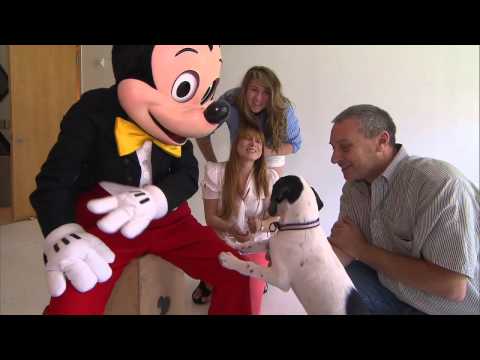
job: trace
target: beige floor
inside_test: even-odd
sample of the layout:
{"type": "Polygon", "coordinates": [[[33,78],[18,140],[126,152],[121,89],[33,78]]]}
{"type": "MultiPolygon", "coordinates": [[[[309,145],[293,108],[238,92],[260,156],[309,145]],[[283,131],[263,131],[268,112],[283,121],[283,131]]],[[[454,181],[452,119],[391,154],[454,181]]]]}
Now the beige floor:
{"type": "MultiPolygon", "coordinates": [[[[49,299],[42,263],[42,250],[41,245],[43,240],[37,220],[29,220],[6,225],[0,225],[0,314],[41,314],[49,299]]],[[[263,314],[268,315],[285,314],[302,315],[306,313],[291,290],[287,294],[271,285],[264,297],[263,314]]],[[[208,305],[196,305],[192,303],[190,296],[198,282],[185,275],[186,285],[187,290],[185,295],[186,313],[194,315],[207,315],[208,305]]]]}

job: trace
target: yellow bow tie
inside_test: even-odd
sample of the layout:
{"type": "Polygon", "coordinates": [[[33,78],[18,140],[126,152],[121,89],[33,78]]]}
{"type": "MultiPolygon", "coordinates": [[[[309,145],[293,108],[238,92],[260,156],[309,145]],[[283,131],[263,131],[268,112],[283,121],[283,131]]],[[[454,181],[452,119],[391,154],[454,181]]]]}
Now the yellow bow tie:
{"type": "Polygon", "coordinates": [[[115,124],[115,134],[119,156],[125,156],[135,151],[143,145],[145,141],[150,140],[157,146],[167,153],[177,158],[181,157],[181,146],[177,145],[167,145],[147,134],[134,124],[117,116],[115,124]]]}

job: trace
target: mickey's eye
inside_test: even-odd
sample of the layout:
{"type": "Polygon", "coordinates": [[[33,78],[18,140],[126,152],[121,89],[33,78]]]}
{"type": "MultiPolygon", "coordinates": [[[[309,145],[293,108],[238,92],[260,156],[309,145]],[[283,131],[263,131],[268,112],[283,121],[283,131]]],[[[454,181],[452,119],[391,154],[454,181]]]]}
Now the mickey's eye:
{"type": "Polygon", "coordinates": [[[195,94],[198,88],[199,80],[199,75],[194,71],[186,71],[179,76],[175,81],[173,85],[171,93],[173,98],[177,101],[181,103],[189,101],[195,94]]]}
{"type": "Polygon", "coordinates": [[[207,101],[210,99],[213,99],[214,94],[216,90],[217,86],[219,82],[219,79],[217,79],[213,81],[213,83],[209,87],[206,92],[203,96],[201,100],[201,105],[202,105],[207,101]]]}

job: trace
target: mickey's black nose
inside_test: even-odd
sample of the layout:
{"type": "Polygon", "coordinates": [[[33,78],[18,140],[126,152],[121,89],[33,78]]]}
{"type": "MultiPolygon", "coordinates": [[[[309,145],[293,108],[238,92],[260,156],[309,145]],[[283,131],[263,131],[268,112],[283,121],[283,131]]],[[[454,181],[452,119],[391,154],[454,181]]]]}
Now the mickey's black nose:
{"type": "Polygon", "coordinates": [[[212,124],[220,124],[225,120],[229,113],[230,108],[229,107],[228,103],[222,100],[211,103],[204,112],[205,117],[208,122],[212,124]]]}

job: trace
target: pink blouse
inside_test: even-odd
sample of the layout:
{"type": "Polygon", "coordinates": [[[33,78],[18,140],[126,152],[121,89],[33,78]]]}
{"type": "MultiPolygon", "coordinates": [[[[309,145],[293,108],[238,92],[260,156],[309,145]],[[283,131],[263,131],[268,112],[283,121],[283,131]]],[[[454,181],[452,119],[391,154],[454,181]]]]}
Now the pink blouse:
{"type": "MultiPolygon", "coordinates": [[[[250,217],[263,217],[263,214],[267,211],[270,201],[269,197],[265,197],[264,193],[257,194],[255,187],[253,176],[251,174],[247,181],[245,192],[243,195],[238,208],[238,214],[233,214],[230,220],[238,225],[241,230],[245,232],[249,230],[247,220],[250,217]]],[[[224,180],[226,162],[217,163],[211,162],[207,162],[205,168],[205,176],[201,184],[204,199],[218,199],[218,212],[222,211],[222,191],[224,180]]],[[[279,178],[278,173],[272,169],[267,169],[267,175],[269,187],[269,194],[271,192],[273,185],[279,178]]],[[[268,239],[270,235],[268,232],[257,232],[253,239],[255,241],[268,239]]],[[[220,237],[227,241],[232,239],[227,239],[227,234],[223,233],[219,233],[220,237]]]]}

